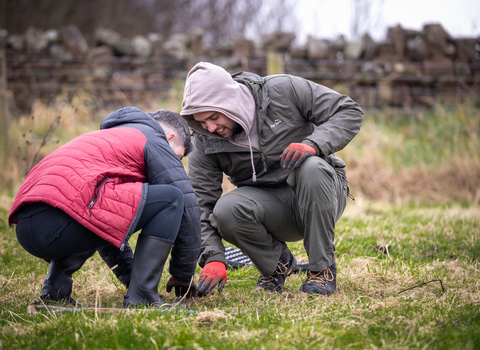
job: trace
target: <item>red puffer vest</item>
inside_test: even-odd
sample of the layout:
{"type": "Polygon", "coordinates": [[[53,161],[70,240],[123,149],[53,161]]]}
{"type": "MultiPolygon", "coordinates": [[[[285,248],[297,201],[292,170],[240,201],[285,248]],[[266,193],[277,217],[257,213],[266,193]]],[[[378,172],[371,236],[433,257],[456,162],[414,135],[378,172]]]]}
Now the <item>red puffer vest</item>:
{"type": "Polygon", "coordinates": [[[133,128],[125,128],[106,129],[82,135],[66,144],[45,158],[29,173],[17,194],[9,215],[9,223],[18,223],[16,215],[22,206],[29,203],[42,202],[60,209],[81,224],[102,238],[118,247],[120,246],[134,220],[142,199],[142,184],[146,179],[144,157],[144,148],[147,138],[141,131],[133,128]]]}
{"type": "Polygon", "coordinates": [[[142,213],[148,194],[148,185],[164,184],[174,186],[181,190],[184,195],[184,208],[182,220],[171,254],[169,271],[176,279],[189,282],[194,274],[201,248],[200,235],[200,210],[196,196],[182,163],[169,144],[166,135],[160,125],[151,115],[133,107],[125,107],[111,113],[101,122],[99,131],[83,135],[63,146],[40,162],[29,174],[18,192],[9,216],[9,223],[18,223],[17,214],[23,205],[28,203],[43,202],[62,210],[97,235],[121,249],[135,230],[142,213]]]}

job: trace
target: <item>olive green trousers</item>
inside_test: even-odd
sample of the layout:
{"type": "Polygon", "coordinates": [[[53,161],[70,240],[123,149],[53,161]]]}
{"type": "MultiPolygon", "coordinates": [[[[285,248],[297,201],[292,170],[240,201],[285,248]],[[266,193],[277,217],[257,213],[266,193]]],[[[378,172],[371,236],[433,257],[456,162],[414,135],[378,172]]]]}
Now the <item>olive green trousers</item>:
{"type": "Polygon", "coordinates": [[[290,242],[303,240],[309,261],[309,270],[314,271],[324,270],[335,262],[334,230],[336,223],[345,209],[348,192],[348,186],[344,169],[335,169],[320,157],[313,156],[306,159],[301,166],[293,170],[284,186],[272,188],[247,186],[238,188],[222,196],[216,203],[210,222],[219,232],[223,239],[241,249],[244,254],[248,256],[262,275],[268,276],[275,271],[282,249],[281,242],[290,242]]]}

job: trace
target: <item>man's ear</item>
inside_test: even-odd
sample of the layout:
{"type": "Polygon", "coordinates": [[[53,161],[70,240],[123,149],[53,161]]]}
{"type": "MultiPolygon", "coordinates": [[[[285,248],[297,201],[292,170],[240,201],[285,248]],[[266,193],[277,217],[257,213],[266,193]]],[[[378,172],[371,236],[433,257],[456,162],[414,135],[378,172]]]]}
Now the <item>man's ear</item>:
{"type": "Polygon", "coordinates": [[[173,133],[167,133],[167,141],[169,141],[169,142],[175,138],[175,134],[173,133]]]}

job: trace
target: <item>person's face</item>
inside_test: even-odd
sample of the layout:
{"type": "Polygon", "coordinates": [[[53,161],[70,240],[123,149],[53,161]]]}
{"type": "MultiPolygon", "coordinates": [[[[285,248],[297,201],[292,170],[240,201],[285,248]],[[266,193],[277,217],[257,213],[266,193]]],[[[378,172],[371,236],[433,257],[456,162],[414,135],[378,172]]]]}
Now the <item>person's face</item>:
{"type": "Polygon", "coordinates": [[[196,121],[200,123],[202,127],[212,133],[216,133],[226,139],[230,138],[236,134],[239,131],[240,127],[237,123],[232,120],[228,118],[223,114],[218,112],[208,111],[194,114],[193,116],[196,121]]]}

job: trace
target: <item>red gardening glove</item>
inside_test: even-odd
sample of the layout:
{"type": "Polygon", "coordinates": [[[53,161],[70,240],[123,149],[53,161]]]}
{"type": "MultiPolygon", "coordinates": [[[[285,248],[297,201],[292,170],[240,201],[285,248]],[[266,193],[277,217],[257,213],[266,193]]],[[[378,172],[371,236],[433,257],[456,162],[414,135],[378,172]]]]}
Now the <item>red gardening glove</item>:
{"type": "Polygon", "coordinates": [[[311,146],[307,144],[303,143],[292,143],[282,152],[281,160],[280,164],[282,168],[295,168],[301,165],[307,157],[317,154],[316,150],[311,146]]]}
{"type": "Polygon", "coordinates": [[[166,285],[166,290],[169,294],[174,286],[175,290],[175,293],[177,297],[183,297],[186,293],[186,299],[188,299],[196,296],[197,292],[196,284],[194,280],[191,281],[191,285],[190,286],[190,282],[186,282],[176,279],[172,276],[171,276],[166,285]]]}
{"type": "Polygon", "coordinates": [[[202,269],[197,289],[198,291],[198,296],[201,297],[208,294],[212,290],[214,286],[218,284],[218,290],[222,291],[227,281],[226,267],[224,263],[219,261],[211,261],[202,269]]]}

